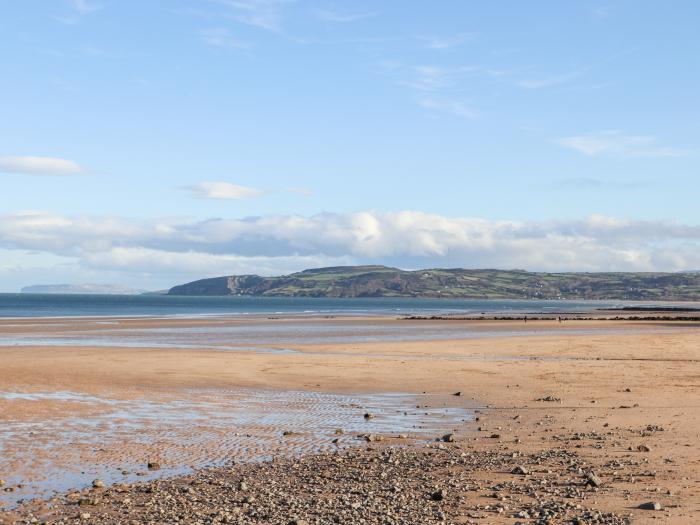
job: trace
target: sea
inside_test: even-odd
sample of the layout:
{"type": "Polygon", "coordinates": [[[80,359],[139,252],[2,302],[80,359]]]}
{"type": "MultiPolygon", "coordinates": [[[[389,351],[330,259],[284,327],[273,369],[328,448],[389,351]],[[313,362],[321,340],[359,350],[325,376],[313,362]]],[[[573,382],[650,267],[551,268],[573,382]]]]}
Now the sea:
{"type": "Polygon", "coordinates": [[[637,303],[620,301],[530,300],[429,299],[425,298],[335,298],[210,296],[126,295],[38,294],[6,293],[0,295],[0,318],[103,316],[146,317],[195,316],[278,314],[339,315],[375,316],[463,314],[468,315],[488,314],[492,315],[526,313],[583,312],[604,308],[628,306],[637,303]]]}

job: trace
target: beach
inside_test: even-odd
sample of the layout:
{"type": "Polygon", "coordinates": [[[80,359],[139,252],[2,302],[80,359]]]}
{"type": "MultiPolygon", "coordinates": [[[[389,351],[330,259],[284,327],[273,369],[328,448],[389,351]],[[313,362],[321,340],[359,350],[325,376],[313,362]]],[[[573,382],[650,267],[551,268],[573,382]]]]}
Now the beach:
{"type": "Polygon", "coordinates": [[[40,319],[0,321],[0,335],[13,343],[0,347],[0,422],[4,430],[0,479],[5,479],[3,523],[21,520],[110,523],[123,522],[175,522],[176,514],[189,523],[190,511],[202,513],[198,499],[221,501],[202,522],[243,523],[333,522],[410,523],[411,512],[420,512],[421,522],[472,523],[558,523],[580,519],[579,523],[691,523],[700,518],[700,335],[693,321],[533,320],[409,320],[384,317],[284,316],[244,319],[223,317],[204,318],[40,319]],[[57,494],[39,493],[41,477],[48,464],[66,474],[57,494]],[[82,437],[81,421],[91,421],[91,436],[122,436],[99,443],[82,437]],[[38,428],[75,429],[70,435],[26,432],[33,423],[38,428]],[[387,489],[403,483],[404,505],[387,489]],[[91,487],[92,465],[105,486],[91,487]],[[161,494],[164,500],[142,507],[152,494],[161,494]],[[22,490],[40,499],[19,503],[22,490]],[[359,507],[340,496],[358,493],[359,507]],[[657,502],[659,510],[639,508],[657,502]],[[243,420],[243,412],[258,416],[243,420]]]}

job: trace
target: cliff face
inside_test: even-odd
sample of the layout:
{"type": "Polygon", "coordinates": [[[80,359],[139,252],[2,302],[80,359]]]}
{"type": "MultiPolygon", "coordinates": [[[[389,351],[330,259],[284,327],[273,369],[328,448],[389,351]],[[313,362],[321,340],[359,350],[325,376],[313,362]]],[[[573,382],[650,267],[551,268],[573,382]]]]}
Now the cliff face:
{"type": "Polygon", "coordinates": [[[169,290],[168,295],[196,295],[201,296],[212,295],[217,296],[226,295],[230,295],[231,291],[228,284],[231,277],[218,277],[205,279],[195,281],[174,287],[169,290]]]}
{"type": "Polygon", "coordinates": [[[169,295],[219,295],[335,297],[434,297],[457,298],[525,299],[533,298],[554,299],[662,300],[700,300],[700,275],[695,273],[538,273],[522,271],[439,269],[408,271],[380,266],[357,266],[314,269],[278,277],[262,277],[254,275],[227,276],[200,280],[174,287],[169,291],[169,295]]]}

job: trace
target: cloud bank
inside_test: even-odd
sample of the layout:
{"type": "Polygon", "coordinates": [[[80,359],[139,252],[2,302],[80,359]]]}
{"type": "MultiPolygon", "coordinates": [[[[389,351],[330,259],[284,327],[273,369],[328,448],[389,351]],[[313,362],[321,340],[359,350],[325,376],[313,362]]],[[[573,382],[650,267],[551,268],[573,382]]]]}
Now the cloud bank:
{"type": "Polygon", "coordinates": [[[237,219],[216,218],[205,220],[160,219],[140,220],[117,217],[67,216],[34,212],[0,215],[0,249],[30,251],[71,261],[76,267],[96,272],[118,272],[125,277],[122,282],[134,282],[129,276],[152,275],[170,284],[202,277],[233,273],[278,274],[314,266],[363,263],[385,263],[407,268],[433,267],[510,268],[551,271],[674,271],[700,268],[700,226],[657,221],[633,221],[597,216],[575,221],[530,222],[492,221],[476,218],[455,218],[415,211],[384,213],[366,211],[347,214],[324,213],[310,216],[275,215],[237,219]]]}

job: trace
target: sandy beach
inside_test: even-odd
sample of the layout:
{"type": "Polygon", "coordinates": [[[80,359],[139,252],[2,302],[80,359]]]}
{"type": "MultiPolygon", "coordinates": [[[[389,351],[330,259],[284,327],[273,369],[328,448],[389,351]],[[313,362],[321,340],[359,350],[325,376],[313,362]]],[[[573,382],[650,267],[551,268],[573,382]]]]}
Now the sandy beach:
{"type": "MultiPolygon", "coordinates": [[[[115,522],[114,508],[141,483],[156,483],[154,490],[174,490],[203,476],[234,484],[247,475],[252,487],[271,473],[287,472],[286,492],[308,493],[302,467],[290,466],[284,450],[324,464],[332,479],[334,450],[353,454],[353,469],[365,463],[370,479],[387,454],[403,454],[406,464],[422,465],[430,485],[413,487],[440,509],[422,517],[423,522],[471,523],[536,523],[535,502],[554,497],[574,504],[549,523],[569,522],[589,509],[602,515],[579,519],[579,523],[693,523],[700,518],[700,334],[693,322],[599,321],[465,321],[411,321],[382,318],[284,319],[121,319],[108,326],[96,319],[0,321],[0,334],[6,338],[30,334],[48,339],[59,334],[88,338],[86,344],[2,346],[0,354],[0,423],[5,428],[54,422],[57,428],[79,420],[96,421],[108,434],[117,405],[122,415],[145,408],[139,431],[154,438],[147,445],[129,440],[84,444],[77,432],[61,452],[50,446],[55,437],[48,433],[19,436],[4,429],[0,476],[8,509],[0,515],[5,524],[35,516],[42,521],[84,521],[115,522]],[[335,330],[374,334],[372,338],[328,338],[328,342],[263,335],[238,350],[218,340],[199,348],[110,346],[108,339],[92,346],[88,334],[97,330],[113,338],[145,329],[228,327],[238,323],[261,328],[293,326],[295,332],[313,332],[330,323],[335,330]],[[26,454],[72,469],[76,461],[108,464],[111,472],[132,461],[144,472],[129,469],[126,480],[107,478],[107,489],[90,487],[79,475],[71,488],[102,496],[85,507],[55,495],[51,509],[41,500],[12,506],[9,497],[41,474],[21,464],[26,454]],[[233,406],[267,410],[266,418],[237,422],[238,430],[226,426],[233,406]],[[440,479],[456,479],[442,502],[431,498],[440,479]],[[300,426],[278,415],[293,413],[320,414],[300,426]],[[198,419],[195,426],[178,424],[177,407],[198,419]],[[198,469],[210,463],[215,469],[197,474],[174,463],[180,458],[198,469]],[[246,455],[260,459],[279,457],[279,461],[245,466],[246,455]],[[426,338],[398,338],[418,325],[426,338]],[[161,470],[148,472],[144,464],[157,458],[161,470]],[[424,455],[431,449],[436,456],[434,473],[424,455]],[[638,508],[647,503],[660,503],[661,511],[638,508]],[[16,469],[22,469],[23,483],[11,476],[16,469]],[[240,467],[221,469],[233,458],[240,467]],[[455,434],[446,442],[434,441],[446,434],[455,434]],[[378,427],[363,427],[366,418],[378,427]],[[183,429],[166,433],[163,426],[183,429]],[[594,472],[596,483],[586,481],[594,472]]],[[[282,523],[280,515],[249,512],[257,505],[241,494],[226,504],[246,510],[218,522],[282,523]]],[[[300,507],[288,518],[330,523],[329,506],[300,507]]],[[[338,488],[350,482],[338,474],[338,488]]],[[[413,475],[398,469],[389,476],[413,475]]],[[[381,523],[370,513],[361,519],[381,523]]]]}

